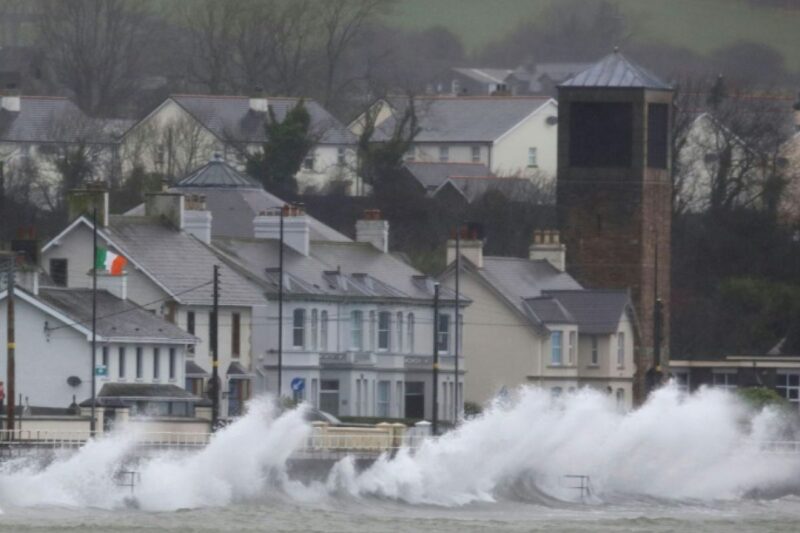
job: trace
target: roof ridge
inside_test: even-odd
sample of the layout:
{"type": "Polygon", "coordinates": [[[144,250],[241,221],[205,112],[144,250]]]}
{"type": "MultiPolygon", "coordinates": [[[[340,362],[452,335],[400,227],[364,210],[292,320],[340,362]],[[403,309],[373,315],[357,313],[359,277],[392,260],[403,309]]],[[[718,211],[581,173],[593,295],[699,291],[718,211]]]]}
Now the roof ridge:
{"type": "MultiPolygon", "coordinates": [[[[249,99],[253,96],[245,95],[233,95],[227,94],[223,95],[207,94],[185,93],[173,93],[169,95],[170,98],[181,97],[215,99],[229,99],[233,100],[240,99],[249,99]]],[[[264,96],[268,100],[272,99],[287,100],[296,100],[315,101],[314,98],[302,96],[298,97],[290,96],[264,96]]]]}

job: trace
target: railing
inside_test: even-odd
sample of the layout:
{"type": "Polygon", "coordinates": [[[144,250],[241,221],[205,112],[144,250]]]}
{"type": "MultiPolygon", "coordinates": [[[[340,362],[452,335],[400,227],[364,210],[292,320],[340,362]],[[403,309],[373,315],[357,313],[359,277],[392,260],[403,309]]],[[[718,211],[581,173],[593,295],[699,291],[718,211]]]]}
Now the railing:
{"type": "MultiPolygon", "coordinates": [[[[0,445],[16,443],[27,446],[44,447],[79,447],[86,443],[92,436],[90,431],[72,431],[26,430],[0,430],[0,445]]],[[[132,434],[132,439],[136,445],[148,447],[201,447],[207,445],[211,439],[209,433],[151,432],[140,432],[132,434]]],[[[102,438],[108,435],[100,433],[97,437],[102,438]]]]}

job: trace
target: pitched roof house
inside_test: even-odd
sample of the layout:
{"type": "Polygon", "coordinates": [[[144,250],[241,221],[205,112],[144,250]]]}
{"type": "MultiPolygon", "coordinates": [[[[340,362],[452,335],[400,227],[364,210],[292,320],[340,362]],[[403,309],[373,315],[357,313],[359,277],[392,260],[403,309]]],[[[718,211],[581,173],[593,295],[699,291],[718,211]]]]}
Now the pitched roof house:
{"type": "MultiPolygon", "coordinates": [[[[554,395],[585,385],[614,393],[620,407],[629,407],[632,401],[633,357],[635,322],[630,296],[626,290],[594,290],[584,288],[564,270],[564,247],[558,243],[556,232],[537,232],[528,258],[483,256],[483,241],[468,237],[460,242],[461,258],[460,292],[472,302],[464,311],[464,333],[463,354],[469,371],[465,378],[465,400],[482,404],[521,385],[534,384],[551,390],[554,395]]],[[[438,279],[451,290],[455,285],[455,241],[448,241],[448,266],[438,279]]]]}
{"type": "Polygon", "coordinates": [[[210,95],[184,95],[176,94],[169,97],[126,132],[123,141],[131,160],[147,170],[165,173],[172,179],[186,174],[218,153],[231,160],[236,159],[239,170],[243,170],[247,155],[259,151],[266,140],[265,125],[272,112],[276,120],[282,121],[288,112],[302,101],[311,118],[309,135],[315,140],[315,145],[306,157],[296,177],[301,188],[323,188],[336,180],[354,180],[356,137],[333,116],[313,99],[281,97],[257,97],[210,95]]]}
{"type": "MultiPolygon", "coordinates": [[[[555,175],[556,162],[557,108],[555,100],[545,97],[470,97],[424,96],[414,98],[414,107],[419,129],[411,149],[406,156],[406,161],[431,162],[478,163],[486,165],[494,175],[504,177],[521,177],[530,178],[555,175]]],[[[397,119],[409,103],[405,98],[391,98],[378,106],[385,106],[388,111],[377,113],[378,121],[373,141],[381,142],[390,139],[397,119]]],[[[357,131],[364,120],[363,116],[354,121],[351,127],[357,131]]]]}

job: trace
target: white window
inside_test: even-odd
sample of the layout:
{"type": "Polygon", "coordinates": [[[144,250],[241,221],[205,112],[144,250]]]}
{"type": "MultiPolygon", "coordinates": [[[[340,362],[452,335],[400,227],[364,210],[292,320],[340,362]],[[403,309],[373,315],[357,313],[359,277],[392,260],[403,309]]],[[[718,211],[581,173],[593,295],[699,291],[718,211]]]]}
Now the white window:
{"type": "Polygon", "coordinates": [[[377,402],[377,416],[386,418],[390,416],[390,387],[391,383],[388,381],[378,381],[377,402]]]}
{"type": "Polygon", "coordinates": [[[536,147],[529,147],[528,152],[528,167],[538,167],[538,151],[536,147]]]}
{"type": "Polygon", "coordinates": [[[297,349],[302,349],[305,345],[305,309],[295,309],[293,312],[293,347],[297,349]]]}
{"type": "Polygon", "coordinates": [[[444,145],[439,147],[439,161],[442,162],[449,162],[449,146],[444,145]]]}
{"type": "Polygon", "coordinates": [[[620,410],[624,410],[625,406],[625,393],[624,389],[620,388],[618,388],[616,392],[616,401],[617,409],[620,410]]]}
{"type": "Polygon", "coordinates": [[[311,314],[311,350],[318,350],[318,309],[312,309],[311,314]]]}
{"type": "Polygon", "coordinates": [[[170,347],[168,353],[168,374],[170,380],[176,380],[177,364],[177,355],[175,347],[170,347]]]}
{"type": "Polygon", "coordinates": [[[125,347],[119,347],[118,352],[118,375],[120,379],[126,378],[126,360],[125,347]]]}
{"type": "Polygon", "coordinates": [[[351,332],[351,349],[355,351],[359,351],[363,350],[363,312],[359,310],[351,311],[351,322],[350,326],[351,332]]]}
{"type": "Polygon", "coordinates": [[[337,165],[341,167],[345,166],[346,164],[346,152],[344,147],[338,147],[337,152],[337,165]]]}
{"type": "Polygon", "coordinates": [[[557,366],[562,364],[562,331],[552,331],[551,334],[551,365],[557,366]]]}
{"type": "Polygon", "coordinates": [[[570,331],[568,337],[568,364],[572,364],[576,362],[576,342],[577,332],[574,331],[570,331]]]}
{"type": "Polygon", "coordinates": [[[404,341],[403,334],[404,334],[403,329],[403,313],[398,311],[396,315],[397,331],[397,350],[396,348],[397,353],[403,353],[403,339],[404,341]]]}
{"type": "Polygon", "coordinates": [[[409,313],[407,317],[407,341],[408,347],[407,349],[409,353],[414,353],[415,347],[415,317],[413,313],[409,313]]]}
{"type": "Polygon", "coordinates": [[[481,159],[480,148],[479,146],[472,146],[471,151],[471,159],[473,163],[480,163],[481,159]]]}
{"type": "Polygon", "coordinates": [[[737,387],[737,373],[734,371],[720,371],[718,372],[714,372],[712,377],[713,381],[713,386],[725,389],[731,390],[735,390],[737,387]]]}
{"type": "Polygon", "coordinates": [[[598,340],[597,336],[591,336],[591,365],[599,365],[599,353],[598,340]]]}
{"type": "Polygon", "coordinates": [[[776,391],[789,401],[793,403],[800,403],[800,374],[778,374],[776,381],[776,391]]]}
{"type": "Polygon", "coordinates": [[[153,350],[153,377],[156,381],[160,378],[160,348],[156,347],[153,350]]]}
{"type": "Polygon", "coordinates": [[[314,150],[312,148],[306,155],[303,161],[303,167],[305,170],[314,171],[315,155],[314,150]]]}
{"type": "Polygon", "coordinates": [[[620,369],[624,367],[625,359],[625,337],[624,332],[618,332],[617,337],[617,365],[620,369]]]}
{"type": "Polygon", "coordinates": [[[450,316],[447,314],[439,314],[438,320],[437,337],[437,350],[441,353],[448,353],[450,346],[449,342],[450,338],[450,316]]]}
{"type": "Polygon", "coordinates": [[[405,153],[404,158],[407,161],[412,161],[412,163],[415,159],[415,147],[411,145],[405,153]]]}
{"type": "Polygon", "coordinates": [[[378,314],[378,350],[385,351],[390,350],[391,326],[390,322],[391,316],[390,312],[383,311],[378,314]]]}
{"type": "Polygon", "coordinates": [[[320,337],[321,343],[320,350],[325,352],[328,348],[328,314],[326,310],[321,311],[320,320],[321,324],[320,331],[320,337]]]}
{"type": "Polygon", "coordinates": [[[369,316],[369,348],[375,349],[377,340],[376,337],[376,318],[375,311],[370,311],[369,316]]]}
{"type": "Polygon", "coordinates": [[[136,353],[135,351],[136,357],[135,361],[136,363],[136,378],[140,380],[143,376],[144,369],[143,368],[144,364],[143,355],[143,347],[136,347],[136,353]]]}

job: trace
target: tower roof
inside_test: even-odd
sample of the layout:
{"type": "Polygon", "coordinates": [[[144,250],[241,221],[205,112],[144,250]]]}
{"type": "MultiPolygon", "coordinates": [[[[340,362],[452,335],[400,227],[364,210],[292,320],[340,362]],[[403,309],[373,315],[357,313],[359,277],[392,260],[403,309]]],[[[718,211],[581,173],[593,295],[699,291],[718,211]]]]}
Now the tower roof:
{"type": "Polygon", "coordinates": [[[239,172],[220,157],[214,157],[208,163],[193,171],[178,182],[175,187],[190,187],[237,188],[260,189],[261,185],[250,177],[239,172]]]}
{"type": "Polygon", "coordinates": [[[637,88],[661,90],[672,90],[669,85],[642,67],[632,62],[617,50],[616,50],[590,67],[562,83],[559,87],[603,87],[626,88],[637,88]]]}

